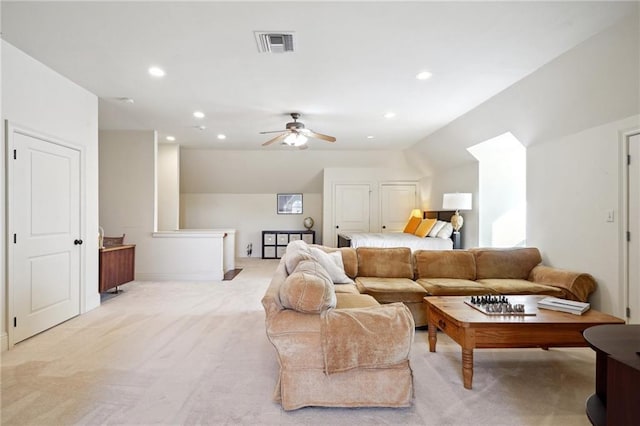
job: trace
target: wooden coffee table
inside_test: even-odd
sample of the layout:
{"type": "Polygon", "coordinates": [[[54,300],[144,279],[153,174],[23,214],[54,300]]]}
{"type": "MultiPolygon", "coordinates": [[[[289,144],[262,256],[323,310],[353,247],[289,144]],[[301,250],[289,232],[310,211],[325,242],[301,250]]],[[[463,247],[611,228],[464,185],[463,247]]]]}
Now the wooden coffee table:
{"type": "Polygon", "coordinates": [[[539,347],[545,349],[552,347],[579,347],[588,346],[582,335],[583,330],[596,325],[609,324],[623,324],[625,320],[591,309],[582,315],[578,315],[537,308],[537,301],[546,296],[507,296],[511,304],[525,304],[525,312],[535,312],[536,316],[491,316],[483,313],[464,303],[466,296],[430,296],[424,298],[428,312],[428,331],[430,352],[436,352],[437,329],[441,330],[462,347],[462,369],[464,388],[472,389],[473,367],[473,351],[477,348],[520,348],[539,347]]]}

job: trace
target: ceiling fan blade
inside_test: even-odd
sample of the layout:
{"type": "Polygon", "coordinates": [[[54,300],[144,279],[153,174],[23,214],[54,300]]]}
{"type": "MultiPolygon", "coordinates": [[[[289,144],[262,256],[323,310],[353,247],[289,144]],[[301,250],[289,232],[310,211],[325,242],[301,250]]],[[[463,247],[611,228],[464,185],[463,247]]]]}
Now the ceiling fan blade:
{"type": "Polygon", "coordinates": [[[328,142],[335,142],[336,138],[334,137],[318,133],[308,129],[303,133],[307,136],[312,138],[324,140],[328,142]]]}
{"type": "Polygon", "coordinates": [[[306,143],[297,147],[299,148],[297,149],[301,150],[305,150],[309,148],[309,145],[306,143]]]}
{"type": "Polygon", "coordinates": [[[289,132],[285,132],[273,138],[262,144],[262,146],[266,146],[279,141],[283,140],[288,136],[289,132]]]}
{"type": "Polygon", "coordinates": [[[259,132],[259,134],[263,134],[276,133],[285,131],[287,130],[279,130],[275,131],[265,131],[259,132]]]}

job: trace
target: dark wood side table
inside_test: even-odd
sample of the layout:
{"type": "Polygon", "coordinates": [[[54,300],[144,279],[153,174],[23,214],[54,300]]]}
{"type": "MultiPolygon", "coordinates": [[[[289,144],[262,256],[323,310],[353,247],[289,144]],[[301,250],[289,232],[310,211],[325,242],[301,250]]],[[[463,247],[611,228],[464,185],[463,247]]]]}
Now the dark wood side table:
{"type": "Polygon", "coordinates": [[[134,280],[135,262],[135,245],[121,245],[99,249],[99,292],[102,293],[127,282],[134,280]]]}
{"type": "Polygon", "coordinates": [[[640,425],[640,325],[601,325],[586,329],[583,336],[587,342],[596,352],[596,392],[586,401],[586,413],[592,424],[597,426],[640,425]]]}

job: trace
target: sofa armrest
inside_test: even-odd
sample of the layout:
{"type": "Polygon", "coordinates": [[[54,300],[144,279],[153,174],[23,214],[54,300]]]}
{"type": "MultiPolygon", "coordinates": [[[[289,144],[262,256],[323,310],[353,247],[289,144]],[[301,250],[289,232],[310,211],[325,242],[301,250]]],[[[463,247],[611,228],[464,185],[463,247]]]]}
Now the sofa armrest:
{"type": "Polygon", "coordinates": [[[530,271],[529,281],[533,282],[557,287],[563,289],[569,298],[569,299],[583,302],[587,302],[590,294],[596,290],[597,285],[595,280],[590,274],[574,272],[551,267],[542,265],[537,265],[530,271]]]}
{"type": "Polygon", "coordinates": [[[321,333],[322,351],[324,355],[324,365],[326,374],[330,374],[350,370],[356,368],[376,368],[393,366],[403,362],[408,362],[411,346],[414,338],[415,326],[411,311],[402,303],[393,303],[382,305],[362,308],[344,309],[331,309],[321,313],[321,333]]]}

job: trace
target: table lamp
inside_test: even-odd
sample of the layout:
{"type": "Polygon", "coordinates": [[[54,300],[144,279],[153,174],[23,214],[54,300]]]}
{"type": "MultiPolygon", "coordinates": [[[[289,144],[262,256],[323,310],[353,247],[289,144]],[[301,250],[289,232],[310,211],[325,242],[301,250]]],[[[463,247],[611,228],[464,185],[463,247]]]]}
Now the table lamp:
{"type": "Polygon", "coordinates": [[[459,213],[460,210],[472,210],[472,193],[445,193],[443,196],[443,210],[455,210],[455,214],[451,218],[451,223],[455,232],[459,232],[464,222],[462,217],[459,213]]]}

